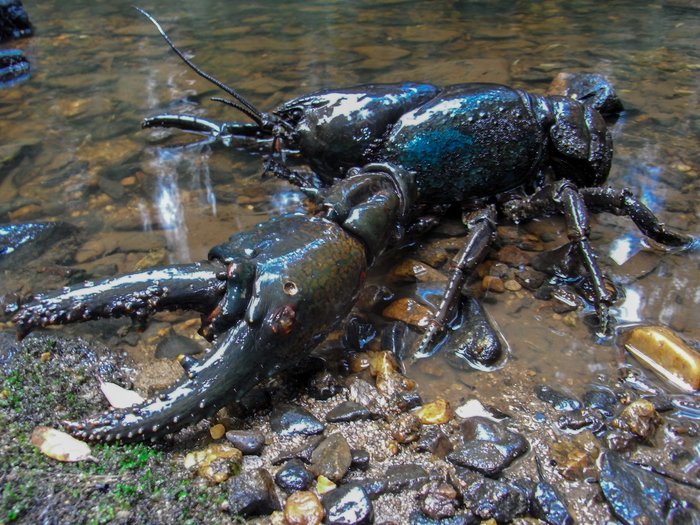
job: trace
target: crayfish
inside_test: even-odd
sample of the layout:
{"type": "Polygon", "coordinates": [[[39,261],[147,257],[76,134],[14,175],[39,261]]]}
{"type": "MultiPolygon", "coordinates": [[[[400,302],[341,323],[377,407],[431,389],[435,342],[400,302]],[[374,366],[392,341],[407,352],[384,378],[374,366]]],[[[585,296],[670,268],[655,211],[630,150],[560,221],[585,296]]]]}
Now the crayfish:
{"type": "Polygon", "coordinates": [[[298,362],[347,316],[361,290],[367,271],[382,253],[431,228],[450,205],[464,205],[468,238],[453,262],[442,302],[419,344],[419,350],[429,347],[443,328],[465,278],[484,257],[495,236],[498,215],[515,222],[551,214],[564,215],[571,251],[584,267],[592,287],[596,312],[604,325],[612,298],[589,242],[589,210],[628,216],[646,236],[666,246],[687,246],[693,238],[669,230],[629,191],[603,187],[612,163],[612,139],[605,120],[623,109],[612,87],[599,75],[568,75],[560,89],[561,95],[544,96],[496,84],[461,84],[444,87],[410,82],[322,90],[287,101],[268,113],[261,111],[234,89],[207,74],[187,59],[150,15],[139,10],[153,22],[172,49],[193,70],[225,91],[231,99],[216,99],[244,113],[252,122],[218,123],[187,115],[160,115],[145,119],[143,127],[172,127],[206,135],[207,139],[250,149],[270,148],[264,169],[297,185],[316,206],[314,215],[288,215],[259,224],[211,250],[208,261],[146,270],[39,295],[19,308],[14,318],[21,336],[36,327],[117,316],[145,319],[157,310],[184,308],[202,312],[202,333],[214,346],[202,359],[180,358],[186,375],[174,385],[140,405],[67,426],[76,436],[99,441],[132,441],[158,438],[209,416],[271,375],[298,362]],[[310,166],[312,174],[292,171],[285,160],[294,154],[310,166]]]}

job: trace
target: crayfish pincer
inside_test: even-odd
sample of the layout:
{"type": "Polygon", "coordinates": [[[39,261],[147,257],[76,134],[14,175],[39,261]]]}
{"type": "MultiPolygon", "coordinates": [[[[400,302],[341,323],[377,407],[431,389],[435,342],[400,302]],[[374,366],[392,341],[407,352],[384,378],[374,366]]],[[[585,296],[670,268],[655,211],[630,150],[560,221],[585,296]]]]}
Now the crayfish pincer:
{"type": "Polygon", "coordinates": [[[154,398],[129,409],[112,411],[85,422],[66,423],[67,430],[84,439],[106,441],[132,441],[153,439],[199,421],[244,394],[261,381],[286,367],[294,365],[349,313],[364,282],[367,267],[387,247],[400,240],[395,234],[407,219],[414,198],[412,175],[398,171],[383,171],[379,165],[343,181],[318,198],[321,210],[317,216],[289,215],[262,223],[249,231],[239,233],[210,251],[208,261],[146,270],[40,295],[19,309],[14,318],[21,336],[36,327],[110,317],[129,316],[142,320],[158,310],[184,308],[202,312],[202,334],[214,345],[202,359],[180,359],[185,372],[182,379],[154,398]]]}

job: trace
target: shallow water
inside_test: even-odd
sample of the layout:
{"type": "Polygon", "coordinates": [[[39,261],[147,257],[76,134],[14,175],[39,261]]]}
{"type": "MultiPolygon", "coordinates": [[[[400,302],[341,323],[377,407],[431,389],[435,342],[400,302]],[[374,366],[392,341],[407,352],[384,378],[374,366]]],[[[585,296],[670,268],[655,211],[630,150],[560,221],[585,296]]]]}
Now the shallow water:
{"type": "MultiPolygon", "coordinates": [[[[177,6],[163,1],[143,4],[199,66],[236,88],[264,110],[294,96],[323,87],[406,80],[427,81],[440,85],[474,81],[499,82],[542,92],[559,71],[591,71],[605,74],[621,95],[627,111],[614,126],[615,156],[609,183],[631,188],[663,221],[687,233],[698,234],[700,52],[700,10],[691,2],[617,2],[603,11],[597,2],[340,2],[230,2],[219,0],[177,6]]],[[[197,77],[172,54],[150,23],[125,2],[90,1],[24,2],[37,31],[35,37],[3,46],[23,48],[34,69],[30,81],[0,92],[0,222],[59,219],[80,227],[78,248],[49,248],[34,261],[3,271],[1,298],[62,285],[86,274],[99,277],[147,265],[203,259],[209,247],[271,215],[303,209],[303,196],[282,181],[260,180],[261,158],[218,145],[174,150],[172,144],[193,141],[188,135],[139,129],[142,117],[165,112],[197,114],[216,120],[240,119],[232,109],[208,100],[218,90],[197,77]]],[[[576,394],[615,372],[618,355],[614,340],[598,341],[579,315],[563,318],[525,292],[485,295],[486,307],[511,347],[509,361],[497,372],[455,372],[434,359],[417,363],[412,370],[427,398],[441,393],[456,402],[478,390],[483,401],[497,402],[511,383],[520,381],[556,383],[576,394]]],[[[619,323],[667,324],[688,340],[700,340],[699,252],[669,253],[653,250],[627,220],[602,215],[594,221],[594,241],[608,273],[625,288],[626,299],[614,308],[619,323]]],[[[556,234],[562,243],[564,229],[560,220],[521,226],[521,231],[556,234]]],[[[158,331],[151,330],[142,341],[153,352],[158,331]]]]}

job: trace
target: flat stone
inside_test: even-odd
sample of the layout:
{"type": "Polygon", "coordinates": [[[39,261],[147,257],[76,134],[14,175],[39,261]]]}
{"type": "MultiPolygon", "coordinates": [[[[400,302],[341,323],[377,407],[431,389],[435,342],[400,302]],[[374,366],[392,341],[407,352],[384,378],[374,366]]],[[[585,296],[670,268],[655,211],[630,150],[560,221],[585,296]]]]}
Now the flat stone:
{"type": "Polygon", "coordinates": [[[367,420],[373,418],[370,412],[365,406],[350,400],[338,405],[328,412],[325,417],[326,421],[330,423],[334,423],[349,422],[361,420],[367,420]]]}
{"type": "Polygon", "coordinates": [[[265,437],[262,433],[257,431],[235,430],[229,430],[225,435],[227,440],[231,443],[244,454],[251,455],[257,455],[261,453],[265,443],[265,437]]]}
{"type": "Polygon", "coordinates": [[[325,427],[323,423],[307,410],[301,407],[289,405],[280,405],[274,408],[270,416],[270,424],[273,431],[283,436],[300,435],[313,435],[322,433],[325,427]]]}
{"type": "Polygon", "coordinates": [[[460,466],[475,470],[489,476],[496,476],[518,457],[526,452],[529,448],[528,442],[522,435],[512,432],[498,424],[482,417],[474,417],[462,423],[462,429],[464,444],[448,455],[447,459],[451,462],[460,466]]]}
{"type": "Polygon", "coordinates": [[[662,477],[627,462],[615,452],[608,451],[601,454],[600,462],[600,487],[615,516],[626,525],[634,525],[642,523],[646,525],[661,525],[666,523],[665,510],[671,498],[666,482],[662,477]]]}

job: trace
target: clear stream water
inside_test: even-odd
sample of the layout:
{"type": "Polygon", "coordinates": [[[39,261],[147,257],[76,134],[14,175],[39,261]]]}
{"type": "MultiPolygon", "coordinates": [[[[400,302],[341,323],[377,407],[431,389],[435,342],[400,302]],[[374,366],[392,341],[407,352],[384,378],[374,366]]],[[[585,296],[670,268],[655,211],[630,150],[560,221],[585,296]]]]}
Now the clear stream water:
{"type": "MultiPolygon", "coordinates": [[[[262,2],[213,0],[183,3],[149,0],[140,4],[158,18],[174,40],[201,67],[236,88],[262,109],[318,88],[374,82],[427,81],[440,85],[474,81],[505,83],[542,92],[559,71],[590,71],[606,74],[629,109],[614,126],[615,156],[609,184],[630,188],[666,222],[688,233],[698,234],[700,47],[700,10],[693,1],[556,2],[552,1],[451,2],[357,1],[262,2]]],[[[176,150],[166,146],[191,141],[191,136],[165,131],[140,130],[141,118],[163,112],[190,113],[221,121],[243,119],[231,109],[208,99],[221,93],[188,70],[169,50],[151,24],[125,1],[28,2],[24,4],[36,29],[35,37],[3,45],[23,49],[34,68],[29,81],[0,92],[0,222],[58,219],[80,227],[80,247],[67,253],[52,245],[35,260],[3,271],[0,296],[61,286],[78,267],[98,277],[154,263],[180,262],[204,258],[209,247],[269,216],[303,208],[303,197],[285,182],[260,179],[261,158],[218,146],[176,150]]],[[[509,342],[511,358],[502,372],[456,372],[427,361],[413,367],[423,389],[458,400],[477,388],[486,400],[499,398],[505,385],[531,374],[580,394],[587,384],[614,373],[618,352],[614,341],[598,342],[579,316],[564,321],[529,293],[486,294],[487,309],[509,342]]],[[[626,298],[615,307],[619,323],[666,324],[689,340],[700,340],[699,253],[667,253],[649,250],[645,240],[626,219],[602,216],[595,220],[593,240],[611,276],[624,284],[626,298]]],[[[521,227],[523,232],[564,234],[559,219],[521,227]]]]}

